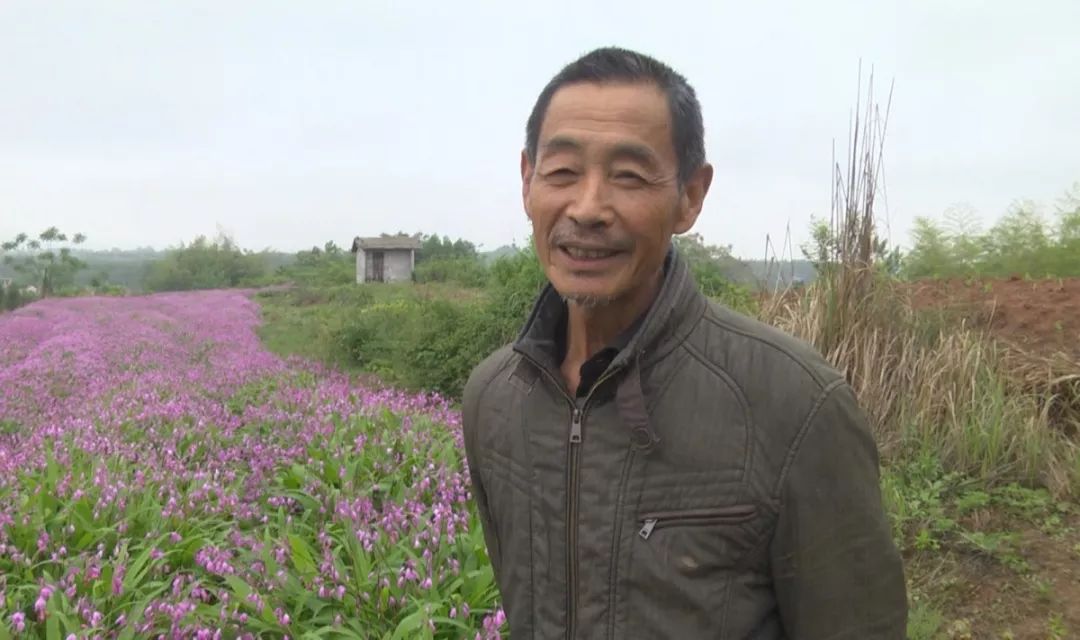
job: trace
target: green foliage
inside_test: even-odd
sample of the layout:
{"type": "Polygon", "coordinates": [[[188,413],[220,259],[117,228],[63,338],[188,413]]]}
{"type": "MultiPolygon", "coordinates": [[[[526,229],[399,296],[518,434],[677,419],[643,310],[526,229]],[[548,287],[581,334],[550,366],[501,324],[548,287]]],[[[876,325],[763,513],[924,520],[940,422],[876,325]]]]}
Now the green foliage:
{"type": "Polygon", "coordinates": [[[754,299],[750,291],[743,283],[753,278],[750,270],[731,255],[730,248],[706,244],[699,233],[682,235],[673,237],[672,242],[680,253],[688,261],[692,273],[703,294],[741,312],[752,313],[755,307],[754,299]]]}
{"type": "Polygon", "coordinates": [[[925,603],[914,603],[909,612],[907,634],[908,640],[937,640],[941,631],[945,624],[944,615],[932,605],[925,603]]]}
{"type": "Polygon", "coordinates": [[[240,249],[231,238],[223,237],[211,242],[204,236],[199,236],[190,245],[183,245],[168,252],[165,258],[150,264],[145,277],[145,288],[150,291],[179,291],[259,286],[269,281],[269,271],[263,254],[240,249]]]}
{"type": "Polygon", "coordinates": [[[466,287],[483,287],[488,276],[487,267],[472,243],[461,239],[452,241],[446,236],[431,235],[424,238],[421,248],[417,253],[414,278],[416,282],[425,283],[440,282],[451,283],[466,287]]]}
{"type": "Polygon", "coordinates": [[[53,295],[57,290],[73,284],[75,274],[86,267],[85,263],[74,256],[70,245],[79,245],[86,241],[86,235],[79,233],[75,234],[70,238],[54,226],[47,229],[34,238],[25,233],[20,233],[13,240],[3,243],[0,247],[4,252],[19,252],[4,256],[4,262],[37,286],[42,297],[53,295]]]}
{"type": "Polygon", "coordinates": [[[356,281],[356,269],[354,256],[331,241],[325,244],[323,248],[314,247],[310,250],[298,252],[291,264],[280,266],[276,273],[282,278],[301,285],[318,286],[330,286],[345,285],[356,281]]]}
{"type": "Polygon", "coordinates": [[[478,254],[474,243],[461,239],[452,241],[446,236],[431,235],[423,238],[421,248],[417,253],[416,260],[417,266],[429,261],[469,258],[478,258],[478,254]]]}
{"type": "Polygon", "coordinates": [[[545,281],[535,254],[530,250],[497,260],[491,270],[489,285],[481,294],[472,297],[456,295],[425,295],[425,291],[402,286],[394,299],[379,302],[354,310],[333,335],[336,351],[345,355],[354,366],[377,375],[387,383],[418,390],[435,391],[450,397],[459,397],[470,372],[486,356],[513,339],[527,316],[538,292],[545,281]]]}
{"type": "Polygon", "coordinates": [[[947,472],[935,453],[924,451],[888,468],[882,478],[883,498],[892,523],[894,538],[901,549],[911,552],[935,552],[945,547],[991,558],[1018,572],[1026,572],[1029,568],[1019,549],[1020,541],[1015,533],[1006,528],[1010,521],[1039,524],[1051,536],[1063,528],[1063,516],[1070,508],[1067,504],[1055,501],[1047,490],[1028,488],[1014,483],[990,488],[985,483],[956,472],[947,472]],[[984,515],[985,525],[977,527],[967,524],[976,513],[995,514],[995,519],[984,515]]]}
{"type": "Polygon", "coordinates": [[[482,287],[487,280],[488,272],[480,258],[476,256],[464,256],[452,257],[448,256],[428,259],[417,263],[414,272],[414,278],[416,282],[423,283],[439,282],[452,283],[467,287],[482,287]]]}
{"type": "Polygon", "coordinates": [[[32,299],[32,297],[23,293],[20,287],[14,283],[7,285],[0,285],[0,310],[11,311],[29,303],[32,299]]]}
{"type": "MultiPolygon", "coordinates": [[[[827,222],[813,215],[810,224],[811,240],[800,247],[804,257],[812,263],[816,272],[820,275],[824,275],[836,265],[841,248],[837,236],[827,222]]],[[[872,238],[870,255],[878,272],[884,275],[895,276],[900,273],[902,265],[902,256],[899,247],[889,247],[887,240],[879,237],[875,233],[872,238]]]]}
{"type": "Polygon", "coordinates": [[[530,237],[525,249],[497,259],[491,268],[491,278],[489,284],[489,301],[484,313],[490,323],[488,329],[491,343],[500,345],[510,342],[520,330],[528,315],[538,295],[547,281],[546,275],[539,261],[530,237]]]}
{"type": "Polygon", "coordinates": [[[912,236],[913,247],[904,259],[902,274],[909,279],[977,276],[990,277],[1026,276],[1035,278],[1080,276],[1080,200],[1074,195],[1065,199],[1059,208],[1056,223],[1050,224],[1038,213],[1035,204],[1030,202],[1018,202],[988,231],[981,233],[970,209],[952,209],[946,213],[944,225],[926,218],[917,218],[912,236]]]}

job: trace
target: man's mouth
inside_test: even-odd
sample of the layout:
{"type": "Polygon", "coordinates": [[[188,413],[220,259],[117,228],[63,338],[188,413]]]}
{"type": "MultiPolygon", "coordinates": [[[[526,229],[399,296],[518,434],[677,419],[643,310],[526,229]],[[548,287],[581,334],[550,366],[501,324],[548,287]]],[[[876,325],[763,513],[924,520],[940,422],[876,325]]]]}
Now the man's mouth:
{"type": "Polygon", "coordinates": [[[612,257],[620,252],[617,250],[598,248],[589,248],[566,245],[561,245],[560,249],[572,258],[578,260],[598,260],[612,257]]]}

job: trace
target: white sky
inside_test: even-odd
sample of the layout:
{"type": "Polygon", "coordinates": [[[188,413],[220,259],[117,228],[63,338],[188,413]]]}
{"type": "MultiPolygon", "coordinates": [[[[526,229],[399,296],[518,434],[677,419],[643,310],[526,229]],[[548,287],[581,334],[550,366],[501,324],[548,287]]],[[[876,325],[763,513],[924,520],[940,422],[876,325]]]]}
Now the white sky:
{"type": "Polygon", "coordinates": [[[462,236],[488,249],[525,238],[529,230],[520,203],[518,160],[527,114],[544,83],[564,64],[593,47],[616,43],[655,55],[686,75],[703,100],[708,154],[718,173],[696,231],[746,258],[764,257],[766,233],[780,242],[790,222],[796,243],[804,241],[811,213],[828,214],[832,144],[845,145],[860,60],[875,68],[879,100],[896,81],[886,153],[887,213],[894,241],[904,243],[914,215],[938,216],[956,202],[973,206],[988,224],[1020,198],[1052,205],[1080,176],[1080,0],[984,1],[975,0],[738,2],[414,2],[197,2],[0,0],[0,239],[55,224],[69,232],[84,231],[95,248],[174,245],[224,227],[245,247],[295,251],[332,240],[345,247],[354,236],[401,230],[462,236]]]}

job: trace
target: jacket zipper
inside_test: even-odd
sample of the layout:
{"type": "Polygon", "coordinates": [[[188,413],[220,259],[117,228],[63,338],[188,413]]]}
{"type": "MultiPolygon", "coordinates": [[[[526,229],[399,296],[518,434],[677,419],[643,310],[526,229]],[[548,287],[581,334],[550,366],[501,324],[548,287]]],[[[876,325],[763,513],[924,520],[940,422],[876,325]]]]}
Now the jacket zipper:
{"type": "Polygon", "coordinates": [[[580,407],[574,398],[564,389],[564,385],[540,363],[526,354],[520,353],[553,382],[555,386],[568,402],[572,411],[569,437],[568,460],[567,536],[567,575],[568,579],[567,590],[567,639],[574,640],[576,633],[577,582],[577,555],[578,481],[579,451],[583,436],[582,425],[587,408],[595,390],[604,382],[614,376],[618,369],[601,376],[593,385],[580,407]]]}
{"type": "Polygon", "coordinates": [[[567,638],[574,639],[576,626],[577,590],[577,530],[578,466],[579,450],[582,437],[581,425],[582,421],[582,412],[575,406],[572,414],[570,438],[568,471],[567,534],[567,572],[568,576],[567,591],[567,615],[568,619],[567,638]]]}
{"type": "Polygon", "coordinates": [[[702,509],[678,511],[657,512],[644,515],[639,519],[642,525],[638,535],[644,540],[648,540],[655,529],[676,526],[704,526],[714,524],[736,524],[752,519],[757,509],[754,505],[739,505],[735,506],[713,509],[702,509]]]}
{"type": "Polygon", "coordinates": [[[576,636],[576,617],[578,585],[577,580],[578,559],[577,550],[579,461],[582,438],[582,423],[593,393],[606,381],[615,375],[615,370],[602,376],[595,382],[578,409],[576,402],[572,415],[569,448],[569,466],[570,480],[568,494],[568,595],[568,619],[567,638],[573,640],[576,636]]]}

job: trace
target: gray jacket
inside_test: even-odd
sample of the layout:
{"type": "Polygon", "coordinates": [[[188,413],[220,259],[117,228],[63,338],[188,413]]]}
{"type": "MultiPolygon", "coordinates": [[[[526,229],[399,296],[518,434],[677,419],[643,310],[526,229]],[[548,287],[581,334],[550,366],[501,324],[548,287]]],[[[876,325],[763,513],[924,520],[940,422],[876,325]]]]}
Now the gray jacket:
{"type": "Polygon", "coordinates": [[[563,303],[549,285],[541,295],[518,340],[488,357],[470,376],[462,403],[467,462],[488,548],[513,639],[731,638],[821,640],[904,639],[907,609],[904,572],[881,501],[877,450],[866,420],[843,376],[805,343],[707,300],[698,290],[684,261],[674,252],[661,291],[641,325],[585,398],[576,399],[561,380],[555,334],[563,303]]]}

